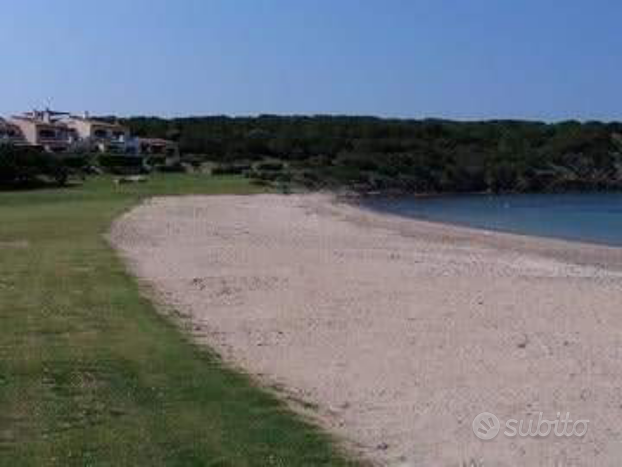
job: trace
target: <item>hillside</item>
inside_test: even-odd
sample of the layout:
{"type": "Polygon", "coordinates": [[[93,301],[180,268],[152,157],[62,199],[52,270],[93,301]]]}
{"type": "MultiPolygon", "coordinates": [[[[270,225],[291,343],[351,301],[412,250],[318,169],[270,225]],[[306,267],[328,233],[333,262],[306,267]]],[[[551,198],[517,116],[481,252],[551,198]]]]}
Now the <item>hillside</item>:
{"type": "Polygon", "coordinates": [[[193,160],[211,160],[227,164],[241,164],[264,159],[277,159],[285,162],[285,169],[259,175],[269,179],[300,182],[308,186],[347,186],[364,190],[391,190],[413,192],[516,191],[521,192],[593,189],[619,189],[622,185],[622,123],[581,122],[571,121],[551,124],[526,121],[509,121],[461,122],[441,120],[408,120],[337,116],[266,116],[229,118],[221,116],[166,119],[143,117],[130,118],[125,121],[136,135],[172,138],[179,141],[183,152],[193,160]]]}

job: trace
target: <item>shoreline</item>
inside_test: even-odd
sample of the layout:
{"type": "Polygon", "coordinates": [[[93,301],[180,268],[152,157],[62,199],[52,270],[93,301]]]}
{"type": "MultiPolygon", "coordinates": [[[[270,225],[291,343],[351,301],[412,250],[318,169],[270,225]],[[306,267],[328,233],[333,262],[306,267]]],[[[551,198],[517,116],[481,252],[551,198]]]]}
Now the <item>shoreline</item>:
{"type": "Polygon", "coordinates": [[[610,408],[622,384],[621,316],[622,252],[611,248],[477,230],[382,214],[336,201],[332,194],[283,196],[156,198],[117,220],[110,236],[135,274],[152,286],[164,303],[176,309],[196,330],[195,337],[264,385],[281,388],[287,398],[315,407],[315,418],[353,450],[382,465],[450,465],[482,459],[492,465],[529,466],[558,459],[586,463],[599,449],[598,462],[617,458],[602,446],[613,442],[622,414],[610,408]],[[527,417],[529,413],[541,411],[551,418],[561,410],[592,420],[596,428],[578,443],[566,439],[478,441],[469,425],[477,413],[491,411],[503,419],[527,417]]]}
{"type": "Polygon", "coordinates": [[[409,223],[403,226],[405,232],[411,231],[419,234],[436,230],[447,241],[471,241],[486,246],[519,253],[538,255],[583,266],[592,266],[622,271],[622,246],[608,245],[599,243],[527,234],[475,227],[448,222],[416,218],[385,211],[372,209],[356,201],[343,199],[336,201],[350,206],[356,209],[377,214],[379,218],[386,217],[400,224],[409,223]]]}

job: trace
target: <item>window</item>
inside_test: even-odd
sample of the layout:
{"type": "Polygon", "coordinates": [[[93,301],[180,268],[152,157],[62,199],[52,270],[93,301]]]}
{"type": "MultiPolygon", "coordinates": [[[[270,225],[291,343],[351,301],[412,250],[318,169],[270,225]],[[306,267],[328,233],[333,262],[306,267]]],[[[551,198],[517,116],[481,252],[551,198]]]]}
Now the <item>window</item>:
{"type": "Polygon", "coordinates": [[[56,138],[56,133],[54,130],[48,129],[41,129],[43,130],[39,130],[39,137],[45,139],[52,139],[56,138]]]}
{"type": "Polygon", "coordinates": [[[96,129],[94,132],[94,136],[97,138],[105,138],[107,137],[107,133],[106,130],[100,129],[96,129]]]}

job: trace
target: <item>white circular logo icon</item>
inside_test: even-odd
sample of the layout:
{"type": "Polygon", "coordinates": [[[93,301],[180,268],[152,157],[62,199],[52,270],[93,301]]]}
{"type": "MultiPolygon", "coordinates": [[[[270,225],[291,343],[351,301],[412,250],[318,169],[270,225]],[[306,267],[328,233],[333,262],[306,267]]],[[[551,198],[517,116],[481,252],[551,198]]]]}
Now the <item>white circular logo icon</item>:
{"type": "Polygon", "coordinates": [[[473,432],[479,439],[486,440],[492,440],[499,434],[500,428],[500,423],[498,418],[492,413],[485,412],[476,416],[473,422],[473,432]]]}

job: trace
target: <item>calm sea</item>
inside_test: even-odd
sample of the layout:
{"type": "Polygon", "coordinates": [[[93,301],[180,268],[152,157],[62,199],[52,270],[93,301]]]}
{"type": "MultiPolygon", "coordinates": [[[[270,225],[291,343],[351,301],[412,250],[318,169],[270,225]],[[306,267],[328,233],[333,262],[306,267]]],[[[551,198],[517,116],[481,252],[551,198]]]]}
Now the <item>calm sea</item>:
{"type": "Polygon", "coordinates": [[[583,193],[579,194],[537,194],[515,195],[467,195],[425,198],[408,197],[395,199],[377,198],[365,201],[365,205],[373,209],[407,217],[493,230],[618,246],[622,246],[622,193],[583,193]]]}

